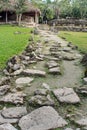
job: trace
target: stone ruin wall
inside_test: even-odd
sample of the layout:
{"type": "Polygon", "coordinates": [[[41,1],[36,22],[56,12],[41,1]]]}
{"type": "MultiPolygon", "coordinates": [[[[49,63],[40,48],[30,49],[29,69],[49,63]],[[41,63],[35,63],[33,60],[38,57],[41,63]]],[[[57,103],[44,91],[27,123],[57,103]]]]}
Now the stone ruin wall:
{"type": "Polygon", "coordinates": [[[77,31],[80,32],[78,31],[87,32],[87,20],[85,19],[81,20],[83,19],[55,19],[50,21],[47,23],[51,26],[52,26],[58,30],[71,31],[77,31]]]}

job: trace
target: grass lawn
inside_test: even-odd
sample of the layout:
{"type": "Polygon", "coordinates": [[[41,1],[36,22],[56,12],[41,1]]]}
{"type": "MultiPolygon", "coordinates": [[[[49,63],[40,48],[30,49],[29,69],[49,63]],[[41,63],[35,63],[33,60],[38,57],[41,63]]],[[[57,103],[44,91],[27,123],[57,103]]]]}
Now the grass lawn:
{"type": "Polygon", "coordinates": [[[31,29],[30,28],[26,28],[13,26],[14,27],[7,25],[1,25],[0,28],[0,69],[4,68],[5,66],[6,61],[11,57],[16,54],[17,54],[21,53],[28,43],[28,41],[30,34],[31,29]],[[18,34],[17,32],[22,32],[18,34]]]}
{"type": "Polygon", "coordinates": [[[79,51],[80,49],[82,53],[83,52],[87,53],[87,33],[83,32],[72,32],[64,31],[60,31],[59,34],[60,37],[62,37],[66,38],[67,41],[71,41],[71,42],[79,47],[79,51]]]}

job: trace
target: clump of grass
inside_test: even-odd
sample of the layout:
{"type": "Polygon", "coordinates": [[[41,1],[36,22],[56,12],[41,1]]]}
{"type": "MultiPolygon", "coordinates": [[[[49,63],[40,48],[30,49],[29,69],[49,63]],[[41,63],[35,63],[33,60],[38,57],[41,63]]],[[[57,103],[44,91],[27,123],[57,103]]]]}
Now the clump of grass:
{"type": "Polygon", "coordinates": [[[87,53],[87,33],[83,32],[72,32],[64,31],[60,31],[59,36],[62,37],[66,38],[66,40],[73,43],[73,44],[78,46],[80,51],[84,53],[87,53]]]}
{"type": "Polygon", "coordinates": [[[32,28],[28,28],[13,26],[7,25],[3,25],[1,26],[0,27],[0,33],[1,31],[0,36],[0,69],[4,68],[5,66],[6,61],[11,57],[14,55],[19,54],[21,53],[28,44],[28,40],[31,35],[31,32],[32,28]]]}

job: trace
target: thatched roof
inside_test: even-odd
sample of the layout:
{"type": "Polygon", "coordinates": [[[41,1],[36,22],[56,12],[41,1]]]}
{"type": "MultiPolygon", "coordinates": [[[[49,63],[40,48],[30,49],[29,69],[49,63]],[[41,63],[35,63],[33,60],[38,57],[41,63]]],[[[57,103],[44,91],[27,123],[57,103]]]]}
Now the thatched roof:
{"type": "MultiPolygon", "coordinates": [[[[8,7],[5,2],[3,3],[4,2],[0,2],[0,10],[3,11],[7,11],[5,10],[10,11],[15,11],[15,5],[17,0],[9,0],[8,7]]],[[[27,0],[26,0],[25,7],[26,8],[25,12],[35,12],[40,13],[40,9],[39,9],[33,5],[32,4],[32,3],[27,0]]]]}

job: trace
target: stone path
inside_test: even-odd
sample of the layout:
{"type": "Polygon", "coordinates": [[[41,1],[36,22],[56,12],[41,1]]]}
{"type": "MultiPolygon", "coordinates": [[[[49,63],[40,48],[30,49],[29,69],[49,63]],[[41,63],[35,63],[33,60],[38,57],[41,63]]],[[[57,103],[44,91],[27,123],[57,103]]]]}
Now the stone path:
{"type": "Polygon", "coordinates": [[[83,73],[83,68],[80,63],[82,56],[77,49],[77,47],[72,44],[65,41],[60,38],[54,33],[50,31],[42,30],[38,30],[37,34],[39,34],[40,39],[35,43],[29,38],[29,45],[25,49],[19,56],[15,56],[8,60],[6,67],[4,71],[4,76],[0,80],[0,101],[1,105],[0,114],[0,128],[7,130],[19,130],[19,126],[21,130],[47,130],[54,129],[58,128],[58,130],[83,130],[84,127],[87,128],[87,108],[86,103],[84,109],[84,102],[87,102],[87,100],[80,94],[87,94],[86,84],[86,78],[82,79],[83,73]],[[78,123],[78,128],[77,126],[78,123]]]}

